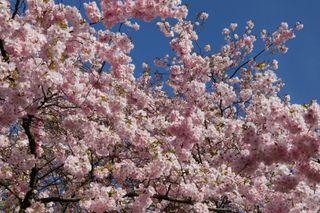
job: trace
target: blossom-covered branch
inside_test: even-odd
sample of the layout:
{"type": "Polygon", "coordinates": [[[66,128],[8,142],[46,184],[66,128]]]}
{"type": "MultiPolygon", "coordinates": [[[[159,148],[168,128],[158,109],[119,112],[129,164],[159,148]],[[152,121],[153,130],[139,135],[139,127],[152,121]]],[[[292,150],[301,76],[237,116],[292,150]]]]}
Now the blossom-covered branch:
{"type": "Polygon", "coordinates": [[[1,0],[0,5],[0,195],[1,202],[0,211],[11,212],[187,212],[292,212],[319,212],[320,174],[320,106],[315,100],[303,105],[291,103],[289,94],[281,99],[279,93],[284,83],[277,76],[278,61],[274,60],[272,54],[286,53],[288,49],[286,44],[303,26],[299,21],[292,27],[283,21],[273,33],[262,29],[261,40],[265,45],[264,49],[255,53],[254,48],[258,39],[254,32],[254,22],[249,20],[243,32],[237,29],[237,22],[222,30],[225,41],[218,52],[213,52],[209,44],[202,47],[199,34],[209,16],[206,12],[199,13],[194,21],[187,19],[188,10],[181,0],[135,0],[117,1],[111,0],[91,1],[84,3],[85,15],[79,8],[49,0],[26,0],[26,10],[21,13],[19,8],[23,1],[1,0]],[[143,63],[141,67],[134,64],[131,55],[134,44],[129,35],[130,29],[143,30],[139,23],[154,20],[160,32],[167,38],[174,52],[155,59],[154,64],[143,63]],[[267,59],[261,60],[260,56],[265,52],[272,53],[267,59]]]}

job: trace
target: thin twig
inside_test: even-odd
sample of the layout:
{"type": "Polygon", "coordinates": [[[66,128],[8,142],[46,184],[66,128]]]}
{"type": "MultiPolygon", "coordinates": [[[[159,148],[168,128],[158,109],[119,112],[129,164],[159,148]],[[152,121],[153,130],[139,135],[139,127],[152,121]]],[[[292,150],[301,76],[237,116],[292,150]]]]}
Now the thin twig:
{"type": "Polygon", "coordinates": [[[14,19],[18,12],[20,3],[20,0],[16,0],[13,13],[11,18],[14,19]]]}
{"type": "Polygon", "coordinates": [[[239,66],[233,73],[229,78],[230,78],[230,79],[234,77],[239,70],[246,65],[251,61],[253,60],[255,61],[257,57],[258,57],[273,45],[274,44],[270,44],[270,45],[262,50],[258,53],[252,58],[249,59],[239,66]]]}

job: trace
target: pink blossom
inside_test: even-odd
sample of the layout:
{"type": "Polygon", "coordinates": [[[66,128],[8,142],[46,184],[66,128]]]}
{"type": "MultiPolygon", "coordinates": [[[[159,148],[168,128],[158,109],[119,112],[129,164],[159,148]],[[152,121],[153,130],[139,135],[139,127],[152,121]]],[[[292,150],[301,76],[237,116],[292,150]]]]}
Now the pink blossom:
{"type": "Polygon", "coordinates": [[[247,26],[249,30],[253,29],[254,25],[254,22],[252,20],[248,20],[250,21],[247,21],[247,26]]]}
{"type": "Polygon", "coordinates": [[[238,26],[238,24],[236,23],[231,23],[230,25],[230,29],[233,31],[235,31],[238,26]]]}
{"type": "Polygon", "coordinates": [[[100,10],[99,9],[95,1],[93,1],[89,3],[84,3],[84,7],[86,11],[88,17],[94,22],[98,22],[100,20],[101,16],[100,10]]]}
{"type": "Polygon", "coordinates": [[[211,47],[208,43],[206,46],[205,44],[204,50],[207,52],[211,51],[211,47]]]}
{"type": "Polygon", "coordinates": [[[199,15],[199,19],[203,21],[205,21],[207,18],[208,20],[209,14],[205,12],[201,12],[199,15]]]}

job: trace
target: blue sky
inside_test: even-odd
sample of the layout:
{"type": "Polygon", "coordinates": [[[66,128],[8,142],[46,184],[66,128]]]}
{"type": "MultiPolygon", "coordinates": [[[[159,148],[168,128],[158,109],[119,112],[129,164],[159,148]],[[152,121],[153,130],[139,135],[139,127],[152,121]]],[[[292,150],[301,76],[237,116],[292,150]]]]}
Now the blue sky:
{"type": "Polygon", "coordinates": [[[255,22],[256,30],[260,30],[264,28],[271,30],[275,29],[281,21],[286,21],[292,25],[297,21],[301,21],[304,25],[304,29],[296,34],[296,38],[288,42],[289,52],[283,55],[278,55],[279,65],[278,75],[282,78],[285,83],[283,93],[287,93],[291,95],[292,102],[301,103],[307,102],[312,99],[316,99],[320,101],[320,37],[320,0],[269,0],[265,1],[261,0],[233,0],[223,1],[199,0],[197,1],[189,1],[191,14],[198,10],[206,10],[210,14],[209,18],[204,36],[206,40],[217,41],[221,30],[224,26],[228,26],[229,22],[238,22],[241,28],[247,20],[251,19],[255,22]]]}
{"type": "MultiPolygon", "coordinates": [[[[199,11],[205,11],[209,13],[209,18],[206,23],[204,29],[199,35],[199,41],[200,45],[211,44],[213,51],[217,51],[223,43],[223,38],[221,34],[222,29],[228,26],[232,22],[237,22],[240,35],[247,21],[251,19],[255,22],[255,28],[253,33],[258,35],[263,28],[269,31],[275,30],[280,23],[284,21],[288,22],[292,26],[297,21],[301,21],[304,25],[304,29],[296,34],[296,38],[288,42],[289,52],[283,55],[278,54],[274,55],[266,54],[261,58],[270,60],[274,58],[279,61],[279,69],[276,74],[282,78],[285,85],[280,94],[290,94],[293,103],[306,103],[313,99],[320,101],[320,36],[320,0],[314,0],[240,0],[217,1],[211,0],[182,0],[183,3],[187,3],[189,7],[189,19],[194,19],[199,11]]],[[[141,27],[139,31],[130,31],[129,35],[132,36],[135,46],[132,54],[137,70],[138,75],[141,68],[141,62],[146,61],[151,64],[154,58],[161,57],[170,52],[169,40],[160,33],[155,25],[156,20],[149,23],[141,23],[141,27]]],[[[62,2],[79,6],[79,0],[62,0],[62,2]]],[[[255,52],[261,51],[261,44],[258,40],[255,52]]],[[[88,2],[88,0],[84,0],[81,2],[88,2]]]]}
{"type": "MultiPolygon", "coordinates": [[[[224,1],[202,0],[182,1],[189,5],[189,18],[193,19],[199,11],[205,11],[209,13],[209,18],[206,23],[204,29],[199,35],[199,43],[203,45],[209,43],[213,48],[213,50],[218,50],[223,43],[223,38],[221,34],[221,30],[232,22],[237,22],[239,32],[244,29],[246,22],[251,19],[255,22],[254,34],[258,34],[264,28],[271,32],[276,29],[280,22],[287,21],[290,25],[294,25],[296,21],[301,21],[304,25],[304,29],[296,33],[296,38],[288,42],[289,51],[283,55],[278,54],[274,55],[266,54],[263,56],[267,59],[276,58],[279,62],[279,69],[276,74],[283,79],[285,85],[280,94],[290,94],[293,103],[306,103],[313,99],[320,101],[320,36],[320,0],[310,0],[306,1],[298,0],[270,0],[266,1],[258,0],[232,0],[224,1]]],[[[167,53],[170,49],[168,44],[169,40],[159,34],[154,22],[141,25],[141,30],[137,32],[131,32],[135,44],[135,48],[132,53],[138,70],[142,61],[146,60],[150,63],[156,57],[160,57],[167,53]]],[[[254,51],[261,51],[258,47],[254,51]]]]}

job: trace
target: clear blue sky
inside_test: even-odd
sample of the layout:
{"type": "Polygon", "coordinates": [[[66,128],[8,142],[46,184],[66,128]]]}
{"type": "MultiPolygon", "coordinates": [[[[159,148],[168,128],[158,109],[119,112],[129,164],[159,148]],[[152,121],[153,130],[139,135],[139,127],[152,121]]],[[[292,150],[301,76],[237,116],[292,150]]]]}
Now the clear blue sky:
{"type": "MultiPolygon", "coordinates": [[[[246,22],[251,19],[255,22],[254,34],[258,34],[264,28],[270,31],[275,30],[281,22],[286,21],[292,26],[297,21],[301,21],[304,25],[304,29],[296,34],[296,38],[288,42],[289,50],[287,54],[281,55],[263,55],[268,59],[275,58],[279,60],[279,69],[276,74],[282,78],[285,84],[281,94],[290,94],[293,103],[304,103],[308,102],[312,99],[317,99],[320,103],[320,0],[233,0],[217,1],[211,0],[181,0],[189,5],[189,19],[194,19],[197,13],[201,11],[205,11],[209,13],[209,18],[206,23],[204,29],[199,36],[199,43],[203,45],[209,43],[215,51],[219,49],[223,43],[223,38],[221,34],[221,30],[232,22],[237,22],[239,26],[237,30],[243,30],[246,22]]],[[[138,73],[141,68],[141,63],[144,61],[151,63],[155,57],[161,57],[170,51],[169,40],[160,34],[155,24],[156,20],[149,23],[142,23],[140,30],[136,32],[132,31],[130,33],[135,44],[132,54],[138,73]]],[[[79,6],[79,0],[62,0],[62,2],[79,6]]],[[[261,47],[254,50],[258,52],[261,47]]],[[[88,2],[88,0],[84,0],[81,2],[88,2]]]]}
{"type": "Polygon", "coordinates": [[[280,64],[278,74],[286,84],[282,92],[291,94],[292,101],[299,103],[307,102],[311,99],[316,99],[320,102],[320,9],[320,1],[318,0],[261,0],[233,0],[223,1],[199,0],[197,1],[190,1],[190,6],[191,14],[198,10],[205,10],[209,12],[210,16],[207,25],[208,26],[205,37],[210,38],[217,38],[220,33],[220,29],[224,26],[228,26],[228,23],[234,21],[243,25],[249,19],[254,20],[257,31],[263,28],[272,29],[277,27],[280,22],[285,21],[293,25],[296,21],[301,21],[304,25],[304,29],[296,34],[296,38],[288,43],[289,49],[288,53],[277,58],[280,64]]]}

